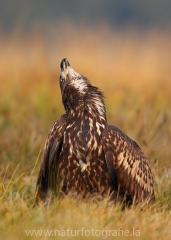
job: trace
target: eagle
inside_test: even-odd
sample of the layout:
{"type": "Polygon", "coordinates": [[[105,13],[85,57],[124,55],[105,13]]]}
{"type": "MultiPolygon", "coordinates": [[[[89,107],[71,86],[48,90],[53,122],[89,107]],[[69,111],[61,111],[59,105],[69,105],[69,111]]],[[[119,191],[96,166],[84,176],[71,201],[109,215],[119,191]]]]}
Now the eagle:
{"type": "Polygon", "coordinates": [[[65,57],[60,64],[61,73],[59,79],[62,101],[66,112],[55,121],[50,130],[43,150],[38,177],[36,189],[36,200],[46,202],[56,196],[66,195],[71,194],[85,196],[105,196],[105,194],[110,194],[111,198],[115,203],[117,199],[125,199],[126,204],[150,203],[155,200],[153,175],[147,158],[135,141],[128,137],[125,133],[115,126],[108,124],[106,117],[106,110],[104,102],[104,94],[100,89],[92,85],[87,78],[74,70],[68,61],[65,57]]]}

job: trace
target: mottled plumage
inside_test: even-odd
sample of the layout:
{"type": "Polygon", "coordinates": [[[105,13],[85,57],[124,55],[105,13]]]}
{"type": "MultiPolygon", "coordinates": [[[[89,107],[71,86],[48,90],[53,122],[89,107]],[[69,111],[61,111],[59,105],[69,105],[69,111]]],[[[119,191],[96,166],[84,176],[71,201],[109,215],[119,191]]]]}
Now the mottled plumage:
{"type": "Polygon", "coordinates": [[[91,85],[86,78],[72,69],[66,58],[61,61],[60,89],[61,87],[62,99],[66,113],[57,119],[50,131],[44,147],[37,184],[36,198],[45,201],[50,197],[54,196],[59,193],[68,194],[68,193],[81,194],[84,196],[91,194],[98,194],[103,195],[110,192],[115,201],[117,196],[125,197],[126,201],[138,203],[143,202],[150,202],[154,200],[154,193],[153,178],[148,160],[137,144],[119,129],[116,127],[108,124],[106,118],[106,112],[103,97],[103,93],[97,88],[91,85]]]}

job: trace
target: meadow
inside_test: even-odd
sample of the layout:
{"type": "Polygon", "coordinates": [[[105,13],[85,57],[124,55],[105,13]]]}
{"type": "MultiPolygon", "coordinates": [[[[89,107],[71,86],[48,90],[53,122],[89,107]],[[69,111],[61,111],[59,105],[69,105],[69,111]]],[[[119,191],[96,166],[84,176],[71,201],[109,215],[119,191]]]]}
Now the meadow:
{"type": "Polygon", "coordinates": [[[77,239],[86,239],[89,234],[92,239],[101,239],[119,237],[127,239],[170,239],[171,233],[171,164],[170,160],[171,154],[171,111],[171,33],[156,30],[140,32],[131,29],[120,32],[111,30],[103,26],[96,29],[77,28],[63,26],[57,30],[50,28],[48,35],[37,29],[27,34],[18,29],[9,34],[0,33],[0,239],[49,239],[53,238],[70,239],[70,235],[63,237],[66,233],[75,235],[70,230],[80,230],[77,234],[77,239]],[[155,181],[156,204],[144,208],[140,206],[122,211],[120,205],[109,206],[106,199],[95,203],[92,199],[83,200],[66,197],[65,199],[57,200],[47,209],[42,206],[34,207],[35,186],[41,157],[42,149],[49,130],[56,118],[64,112],[58,82],[60,71],[59,65],[62,57],[67,57],[74,69],[90,79],[91,83],[102,89],[105,95],[108,122],[117,126],[137,142],[149,159],[155,181]]]}

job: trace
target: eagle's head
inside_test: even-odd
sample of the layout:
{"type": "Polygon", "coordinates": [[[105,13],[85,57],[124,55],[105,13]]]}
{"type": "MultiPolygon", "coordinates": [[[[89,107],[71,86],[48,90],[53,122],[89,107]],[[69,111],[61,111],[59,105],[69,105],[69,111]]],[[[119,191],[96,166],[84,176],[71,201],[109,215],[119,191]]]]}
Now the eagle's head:
{"type": "Polygon", "coordinates": [[[65,108],[67,112],[75,110],[77,107],[84,106],[82,105],[87,106],[87,110],[91,103],[93,109],[97,110],[100,114],[105,116],[105,107],[103,99],[103,94],[98,88],[91,85],[88,79],[84,76],[75,71],[70,65],[69,61],[65,58],[61,61],[60,68],[61,68],[60,81],[60,88],[61,90],[63,103],[65,108]]]}
{"type": "Polygon", "coordinates": [[[75,88],[75,91],[77,91],[83,94],[85,93],[87,85],[89,84],[87,78],[86,78],[82,75],[76,72],[70,65],[69,61],[65,58],[61,61],[60,68],[61,68],[60,81],[60,85],[62,95],[68,85],[71,87],[75,88]]]}

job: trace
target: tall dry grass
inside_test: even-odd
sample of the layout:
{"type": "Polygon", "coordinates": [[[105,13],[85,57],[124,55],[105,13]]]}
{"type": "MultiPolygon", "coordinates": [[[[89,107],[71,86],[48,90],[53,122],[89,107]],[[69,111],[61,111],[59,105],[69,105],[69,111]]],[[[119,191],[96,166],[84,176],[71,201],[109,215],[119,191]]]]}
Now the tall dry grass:
{"type": "MultiPolygon", "coordinates": [[[[1,234],[4,239],[33,239],[37,236],[27,237],[23,229],[78,229],[82,227],[108,230],[122,227],[129,230],[134,227],[142,232],[140,238],[160,239],[161,235],[165,235],[165,239],[170,239],[170,195],[171,173],[170,158],[171,128],[171,109],[170,105],[171,99],[171,70],[170,66],[171,58],[171,34],[166,32],[151,31],[147,32],[138,32],[131,30],[122,32],[112,31],[104,26],[94,29],[81,28],[77,29],[63,24],[63,28],[51,29],[45,34],[37,30],[30,33],[24,34],[16,30],[13,34],[5,35],[1,32],[0,37],[0,153],[1,165],[0,169],[1,191],[0,224],[1,234]],[[108,208],[105,201],[95,204],[91,201],[83,202],[70,199],[55,202],[48,211],[42,208],[33,208],[34,200],[34,191],[41,151],[49,129],[55,119],[64,111],[58,84],[60,62],[63,57],[67,57],[74,69],[88,77],[93,84],[101,88],[105,94],[108,121],[119,127],[131,137],[136,140],[150,160],[155,179],[156,205],[148,209],[132,209],[122,212],[119,206],[108,208]]],[[[44,235],[41,239],[47,239],[44,235]]]]}

